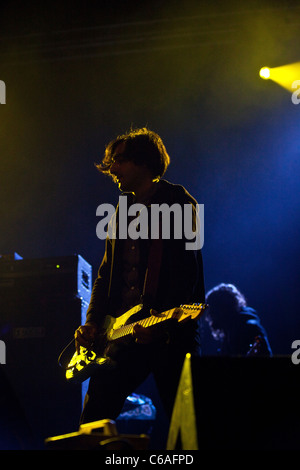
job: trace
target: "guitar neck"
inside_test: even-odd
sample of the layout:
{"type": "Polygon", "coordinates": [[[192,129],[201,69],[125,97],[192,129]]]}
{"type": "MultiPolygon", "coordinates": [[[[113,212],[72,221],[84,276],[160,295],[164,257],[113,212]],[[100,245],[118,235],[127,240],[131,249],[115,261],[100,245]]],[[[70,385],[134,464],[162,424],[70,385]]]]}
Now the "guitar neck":
{"type": "Polygon", "coordinates": [[[175,309],[173,309],[166,312],[161,316],[155,316],[151,315],[151,316],[135,322],[123,326],[115,330],[113,330],[109,336],[109,340],[111,341],[127,336],[132,335],[135,325],[139,324],[144,327],[150,327],[156,324],[173,318],[173,314],[175,309]]]}

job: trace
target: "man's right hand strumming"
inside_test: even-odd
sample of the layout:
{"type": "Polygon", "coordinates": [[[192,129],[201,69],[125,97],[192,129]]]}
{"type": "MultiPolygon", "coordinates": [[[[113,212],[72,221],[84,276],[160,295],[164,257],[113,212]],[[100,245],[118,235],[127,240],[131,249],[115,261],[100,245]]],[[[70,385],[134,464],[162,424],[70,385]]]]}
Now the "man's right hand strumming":
{"type": "Polygon", "coordinates": [[[95,341],[97,334],[98,329],[96,325],[91,323],[87,323],[87,324],[79,326],[75,332],[75,344],[77,353],[79,353],[80,347],[81,346],[82,346],[86,348],[90,348],[93,342],[95,341]]]}

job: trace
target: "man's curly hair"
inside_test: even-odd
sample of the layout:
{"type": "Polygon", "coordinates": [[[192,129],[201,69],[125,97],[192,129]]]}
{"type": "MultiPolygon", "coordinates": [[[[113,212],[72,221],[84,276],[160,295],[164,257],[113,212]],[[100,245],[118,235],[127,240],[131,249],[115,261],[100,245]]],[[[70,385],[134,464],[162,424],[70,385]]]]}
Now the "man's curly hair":
{"type": "Polygon", "coordinates": [[[170,158],[167,152],[163,142],[160,136],[146,127],[133,129],[122,135],[120,135],[109,143],[106,147],[104,157],[100,164],[95,165],[100,172],[110,174],[110,169],[115,159],[115,152],[118,145],[124,142],[125,144],[125,150],[121,157],[134,162],[137,165],[145,165],[151,172],[154,178],[158,179],[163,176],[170,162],[170,158]]]}

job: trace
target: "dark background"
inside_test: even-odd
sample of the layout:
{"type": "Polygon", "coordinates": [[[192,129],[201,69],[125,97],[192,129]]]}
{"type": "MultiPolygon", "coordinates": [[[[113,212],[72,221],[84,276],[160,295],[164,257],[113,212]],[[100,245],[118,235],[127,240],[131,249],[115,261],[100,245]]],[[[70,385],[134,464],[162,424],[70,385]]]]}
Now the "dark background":
{"type": "MultiPolygon", "coordinates": [[[[0,254],[18,252],[24,259],[79,254],[92,265],[95,275],[104,252],[104,242],[96,238],[96,207],[103,202],[117,204],[118,192],[111,180],[98,174],[93,164],[102,158],[105,145],[113,138],[133,126],[148,126],[160,134],[171,157],[171,165],[165,176],[169,181],[183,184],[205,207],[205,239],[203,252],[207,290],[221,282],[233,282],[245,295],[250,305],[259,312],[275,354],[291,354],[291,342],[299,337],[298,295],[299,269],[299,206],[300,146],[299,142],[300,106],[294,105],[288,92],[273,82],[261,80],[258,73],[262,65],[273,67],[300,61],[300,9],[298,2],[186,2],[168,1],[118,2],[114,0],[93,2],[41,2],[1,2],[0,79],[6,82],[6,105],[0,106],[0,254]]],[[[213,346],[208,338],[204,338],[204,351],[209,352],[213,346]]]]}

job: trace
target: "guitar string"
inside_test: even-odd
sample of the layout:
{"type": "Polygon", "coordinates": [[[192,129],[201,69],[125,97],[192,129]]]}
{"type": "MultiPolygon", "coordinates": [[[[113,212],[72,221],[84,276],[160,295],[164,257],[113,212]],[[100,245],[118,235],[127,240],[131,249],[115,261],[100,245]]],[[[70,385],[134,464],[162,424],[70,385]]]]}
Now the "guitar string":
{"type": "Polygon", "coordinates": [[[158,317],[152,316],[123,326],[117,329],[117,330],[113,332],[110,338],[112,340],[131,334],[135,325],[138,324],[143,325],[141,326],[148,327],[153,325],[153,324],[161,322],[168,319],[172,316],[173,310],[171,310],[163,317],[158,317]]]}
{"type": "MultiPolygon", "coordinates": [[[[173,313],[176,309],[172,309],[168,311],[167,311],[163,317],[159,317],[151,316],[141,320],[131,323],[127,325],[124,325],[113,331],[109,338],[110,340],[114,340],[130,334],[133,332],[133,329],[136,324],[139,324],[145,327],[152,326],[153,324],[162,322],[162,321],[170,319],[172,317],[173,313]]],[[[190,310],[189,313],[191,313],[191,310],[200,310],[198,305],[198,309],[195,309],[195,306],[183,306],[180,308],[190,310]]]]}

